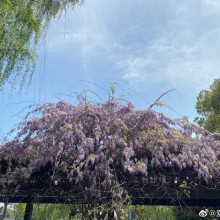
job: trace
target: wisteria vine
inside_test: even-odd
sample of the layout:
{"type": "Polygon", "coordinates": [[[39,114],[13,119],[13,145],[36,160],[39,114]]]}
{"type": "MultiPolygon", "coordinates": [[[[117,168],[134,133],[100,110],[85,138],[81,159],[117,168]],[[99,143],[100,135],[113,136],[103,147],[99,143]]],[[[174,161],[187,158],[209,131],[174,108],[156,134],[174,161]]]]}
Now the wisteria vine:
{"type": "Polygon", "coordinates": [[[135,110],[132,104],[121,105],[113,100],[108,100],[107,102],[94,104],[86,103],[75,106],[71,105],[64,101],[61,101],[56,104],[52,103],[46,103],[29,112],[25,120],[9,133],[16,132],[16,136],[12,141],[8,141],[4,146],[0,148],[0,190],[5,190],[11,185],[16,186],[13,190],[18,190],[23,180],[29,179],[42,168],[50,164],[52,172],[50,175],[51,181],[56,185],[64,176],[70,183],[77,184],[87,182],[87,189],[92,192],[98,188],[107,189],[114,185],[117,180],[117,167],[119,167],[121,172],[132,176],[139,175],[146,176],[153,170],[161,170],[175,167],[180,170],[191,169],[197,174],[197,178],[208,182],[213,178],[219,175],[219,167],[220,141],[216,140],[215,135],[184,120],[172,120],[160,113],[157,113],[151,110],[135,110]],[[35,114],[40,114],[40,117],[34,117],[35,114]]]}

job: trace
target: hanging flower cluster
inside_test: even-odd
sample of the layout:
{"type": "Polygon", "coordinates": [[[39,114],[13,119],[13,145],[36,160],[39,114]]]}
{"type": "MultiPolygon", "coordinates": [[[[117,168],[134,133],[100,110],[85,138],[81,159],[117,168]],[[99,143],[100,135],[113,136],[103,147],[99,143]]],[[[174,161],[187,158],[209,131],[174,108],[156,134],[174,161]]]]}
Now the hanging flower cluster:
{"type": "Polygon", "coordinates": [[[29,179],[43,168],[50,164],[51,170],[50,179],[56,186],[64,176],[70,183],[77,184],[87,183],[87,187],[91,192],[98,188],[106,189],[112,186],[117,180],[117,167],[120,167],[120,172],[133,176],[137,175],[147,176],[150,171],[167,169],[175,167],[181,170],[188,169],[192,169],[199,179],[207,181],[219,175],[219,166],[220,142],[216,140],[214,135],[183,120],[172,120],[159,113],[149,110],[135,110],[131,103],[124,107],[113,101],[110,100],[101,104],[92,104],[86,103],[73,106],[63,101],[58,102],[57,104],[49,103],[43,105],[35,109],[28,114],[25,121],[20,123],[16,129],[10,132],[17,132],[15,138],[11,141],[7,142],[0,150],[0,190],[6,189],[9,185],[14,185],[16,190],[24,179],[29,179]],[[35,113],[40,113],[40,117],[33,117],[35,113]]]}

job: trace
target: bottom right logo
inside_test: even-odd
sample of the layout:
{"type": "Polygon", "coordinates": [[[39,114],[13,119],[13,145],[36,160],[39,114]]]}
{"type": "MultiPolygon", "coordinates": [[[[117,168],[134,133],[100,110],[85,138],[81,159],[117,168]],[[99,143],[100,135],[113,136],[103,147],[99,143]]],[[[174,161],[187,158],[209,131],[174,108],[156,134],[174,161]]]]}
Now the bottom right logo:
{"type": "Polygon", "coordinates": [[[207,210],[202,210],[199,212],[199,216],[202,217],[206,217],[208,214],[208,210],[206,209],[207,210]]]}
{"type": "Polygon", "coordinates": [[[204,209],[206,210],[202,210],[199,212],[199,216],[201,217],[205,217],[209,214],[210,217],[220,217],[220,210],[212,210],[208,211],[208,209],[204,209]]]}

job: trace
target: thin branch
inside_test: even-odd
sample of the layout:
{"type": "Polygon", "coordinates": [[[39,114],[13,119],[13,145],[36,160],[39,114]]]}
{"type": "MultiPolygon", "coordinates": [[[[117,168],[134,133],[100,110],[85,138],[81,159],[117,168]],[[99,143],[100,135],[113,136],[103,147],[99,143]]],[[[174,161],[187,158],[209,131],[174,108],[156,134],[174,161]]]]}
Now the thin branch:
{"type": "Polygon", "coordinates": [[[151,109],[157,104],[160,99],[172,91],[174,91],[174,89],[171,89],[163,93],[155,100],[153,104],[150,105],[149,109],[151,109]]]}

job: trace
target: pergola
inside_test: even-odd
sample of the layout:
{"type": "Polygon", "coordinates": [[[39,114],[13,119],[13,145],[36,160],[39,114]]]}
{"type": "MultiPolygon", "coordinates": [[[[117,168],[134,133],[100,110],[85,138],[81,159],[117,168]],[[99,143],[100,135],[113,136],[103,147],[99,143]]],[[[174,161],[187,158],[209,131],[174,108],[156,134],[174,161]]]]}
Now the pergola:
{"type": "MultiPolygon", "coordinates": [[[[154,185],[147,182],[135,182],[137,183],[132,182],[125,184],[125,188],[129,193],[133,205],[166,205],[170,206],[174,205],[176,206],[180,205],[195,206],[218,206],[220,203],[220,181],[215,185],[198,185],[188,189],[189,195],[186,195],[183,189],[181,189],[175,184],[168,184],[166,189],[156,187],[163,184],[162,182],[158,182],[154,185]]],[[[52,187],[45,189],[44,180],[33,180],[25,184],[17,193],[7,194],[0,194],[0,202],[15,203],[28,203],[32,202],[37,203],[50,203],[73,204],[81,204],[90,202],[91,198],[85,197],[82,187],[78,186],[72,186],[72,188],[69,188],[69,184],[66,184],[64,179],[59,186],[52,187]]],[[[157,178],[151,180],[154,181],[158,181],[157,178]]]]}
{"type": "MultiPolygon", "coordinates": [[[[199,180],[196,173],[191,169],[180,169],[174,166],[172,169],[164,168],[154,170],[148,173],[148,176],[138,175],[134,176],[127,174],[120,170],[116,170],[119,185],[126,191],[130,198],[130,203],[133,205],[155,205],[178,206],[218,206],[220,203],[220,176],[206,183],[203,179],[199,180]]],[[[24,220],[31,220],[31,217],[34,203],[78,204],[94,204],[94,208],[97,203],[107,203],[113,199],[111,191],[101,191],[101,189],[97,189],[96,193],[89,193],[87,189],[88,185],[86,181],[76,184],[75,181],[70,182],[68,178],[63,177],[58,180],[53,180],[50,171],[52,167],[45,167],[32,174],[30,178],[19,181],[19,186],[16,190],[17,185],[10,184],[7,189],[4,189],[4,193],[0,192],[0,202],[9,203],[26,203],[26,207],[24,220]]]]}
{"type": "MultiPolygon", "coordinates": [[[[196,176],[189,170],[182,170],[178,172],[172,172],[165,170],[163,175],[157,171],[152,172],[148,177],[139,176],[133,177],[121,174],[119,177],[120,186],[127,191],[133,205],[171,205],[179,206],[177,205],[198,206],[216,206],[220,204],[220,177],[208,183],[208,184],[201,180],[200,182],[195,181],[196,176]]],[[[71,182],[66,178],[59,179],[59,181],[51,181],[51,176],[38,172],[38,174],[27,180],[22,182],[19,189],[16,193],[14,187],[10,186],[7,193],[0,193],[0,202],[15,203],[50,203],[73,204],[83,204],[92,203],[96,199],[93,195],[86,192],[87,183],[77,184],[71,182]]],[[[111,193],[107,192],[97,191],[105,201],[111,200],[111,193]]]]}
{"type": "Polygon", "coordinates": [[[134,110],[131,105],[121,106],[111,100],[101,105],[94,105],[88,104],[76,106],[72,106],[64,102],[53,104],[49,103],[41,106],[32,111],[32,115],[37,112],[42,114],[40,118],[33,117],[21,123],[17,129],[18,134],[13,140],[8,142],[0,149],[0,201],[6,203],[27,203],[24,220],[30,220],[34,203],[87,204],[92,209],[102,204],[113,204],[112,211],[117,204],[174,205],[186,205],[191,206],[200,205],[220,205],[220,173],[219,160],[220,148],[219,135],[210,133],[186,121],[173,120],[149,110],[145,111],[134,110]]]}

